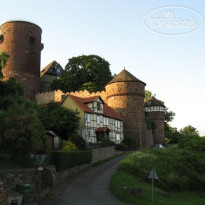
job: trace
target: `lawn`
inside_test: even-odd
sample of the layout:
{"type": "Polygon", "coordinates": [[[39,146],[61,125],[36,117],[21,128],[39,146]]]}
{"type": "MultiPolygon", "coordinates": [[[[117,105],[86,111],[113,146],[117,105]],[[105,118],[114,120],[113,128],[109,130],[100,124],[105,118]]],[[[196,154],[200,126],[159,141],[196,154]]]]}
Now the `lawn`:
{"type": "MultiPolygon", "coordinates": [[[[152,204],[151,199],[151,181],[150,179],[150,183],[144,181],[138,177],[131,174],[125,171],[117,171],[112,178],[110,182],[109,187],[110,191],[115,195],[122,201],[127,203],[139,205],[150,205],[152,204]],[[139,198],[126,192],[123,188],[124,187],[130,187],[141,188],[142,192],[142,196],[139,198]]],[[[154,205],[205,205],[205,192],[199,191],[192,192],[190,191],[184,191],[166,192],[159,188],[155,187],[154,188],[154,205]]]]}

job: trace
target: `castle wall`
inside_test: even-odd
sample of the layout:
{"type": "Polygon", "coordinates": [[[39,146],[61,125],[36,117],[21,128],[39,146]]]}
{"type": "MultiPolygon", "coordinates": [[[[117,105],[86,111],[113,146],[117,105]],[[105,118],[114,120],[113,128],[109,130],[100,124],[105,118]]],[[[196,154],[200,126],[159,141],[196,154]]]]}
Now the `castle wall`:
{"type": "Polygon", "coordinates": [[[45,104],[51,101],[59,102],[63,99],[61,98],[67,94],[69,94],[75,96],[84,98],[96,96],[100,96],[106,104],[107,99],[107,95],[105,91],[98,92],[94,92],[90,93],[90,92],[86,90],[73,92],[64,93],[60,90],[57,91],[54,91],[39,93],[36,95],[36,100],[38,103],[39,104],[45,104]]]}
{"type": "Polygon", "coordinates": [[[109,84],[106,87],[107,97],[107,101],[108,105],[114,109],[116,111],[123,117],[124,129],[124,135],[127,136],[133,137],[137,141],[138,145],[139,148],[143,146],[144,148],[146,145],[145,130],[145,123],[144,102],[144,87],[145,87],[144,83],[138,82],[117,82],[109,84]]]}
{"type": "Polygon", "coordinates": [[[4,80],[7,80],[11,77],[13,77],[19,82],[23,85],[24,89],[25,96],[33,101],[35,98],[35,93],[39,92],[40,60],[40,56],[42,48],[41,39],[41,35],[42,31],[41,28],[34,24],[28,22],[20,21],[11,21],[3,24],[0,28],[1,35],[0,50],[5,52],[9,54],[10,58],[8,59],[6,67],[2,71],[4,76],[4,80]]]}
{"type": "Polygon", "coordinates": [[[164,113],[162,112],[149,112],[148,114],[147,112],[147,117],[151,120],[153,121],[154,125],[153,132],[154,144],[163,144],[165,143],[165,139],[164,124],[164,113]]]}

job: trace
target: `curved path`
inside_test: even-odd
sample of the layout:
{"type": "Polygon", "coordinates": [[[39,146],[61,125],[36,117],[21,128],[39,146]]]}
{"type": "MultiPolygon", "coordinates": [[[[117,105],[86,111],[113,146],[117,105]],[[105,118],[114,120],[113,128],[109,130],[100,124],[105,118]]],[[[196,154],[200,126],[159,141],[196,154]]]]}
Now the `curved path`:
{"type": "Polygon", "coordinates": [[[100,166],[96,167],[92,167],[87,169],[73,178],[69,180],[67,184],[61,187],[56,191],[55,195],[47,199],[40,203],[40,205],[125,205],[125,203],[121,202],[114,196],[110,193],[108,188],[109,182],[117,167],[118,162],[125,156],[121,156],[107,162],[100,166]]]}

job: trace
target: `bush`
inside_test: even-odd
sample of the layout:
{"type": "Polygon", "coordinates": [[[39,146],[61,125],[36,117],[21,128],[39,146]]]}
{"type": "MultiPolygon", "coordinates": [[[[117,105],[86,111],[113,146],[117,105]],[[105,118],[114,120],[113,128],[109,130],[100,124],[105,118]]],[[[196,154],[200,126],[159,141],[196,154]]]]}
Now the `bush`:
{"type": "Polygon", "coordinates": [[[78,149],[86,149],[86,143],[84,139],[83,140],[82,136],[75,134],[71,136],[70,141],[76,145],[78,149]]]}
{"type": "MultiPolygon", "coordinates": [[[[148,176],[150,172],[154,167],[158,175],[159,179],[156,183],[156,185],[166,190],[203,190],[205,186],[205,179],[204,175],[205,165],[205,158],[204,151],[195,151],[187,149],[180,149],[176,146],[175,146],[162,150],[152,150],[141,152],[137,152],[132,154],[127,158],[120,162],[118,168],[119,170],[123,170],[140,177],[145,181],[148,181],[148,176]]],[[[196,142],[193,144],[197,144],[196,142]]]]}
{"type": "Polygon", "coordinates": [[[102,147],[115,146],[115,143],[108,138],[110,137],[105,137],[102,139],[101,146],[102,147]]]}
{"type": "Polygon", "coordinates": [[[125,136],[122,142],[123,143],[126,145],[128,146],[126,147],[137,147],[137,143],[135,139],[129,136],[125,136]]]}
{"type": "Polygon", "coordinates": [[[66,141],[65,143],[64,141],[63,148],[62,150],[65,151],[76,151],[77,149],[75,145],[75,144],[70,141],[66,141]]]}
{"type": "Polygon", "coordinates": [[[118,144],[116,146],[116,150],[125,150],[127,147],[127,145],[123,143],[118,144]]]}
{"type": "Polygon", "coordinates": [[[83,151],[66,152],[64,151],[55,151],[51,153],[51,164],[55,165],[55,166],[58,172],[59,171],[71,168],[79,165],[91,163],[92,157],[92,151],[90,150],[85,150],[83,151]]]}

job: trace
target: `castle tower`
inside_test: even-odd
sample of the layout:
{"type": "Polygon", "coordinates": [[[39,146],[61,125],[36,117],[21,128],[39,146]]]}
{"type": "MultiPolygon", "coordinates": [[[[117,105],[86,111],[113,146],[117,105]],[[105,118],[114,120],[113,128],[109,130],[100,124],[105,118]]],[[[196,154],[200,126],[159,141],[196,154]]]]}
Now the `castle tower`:
{"type": "Polygon", "coordinates": [[[158,100],[154,97],[153,97],[146,103],[145,104],[145,111],[148,119],[150,119],[153,123],[154,125],[152,130],[153,134],[154,144],[164,144],[165,142],[165,133],[164,129],[165,109],[164,103],[162,101],[158,100]]]}
{"type": "Polygon", "coordinates": [[[11,21],[5,23],[1,25],[0,30],[0,51],[4,51],[10,55],[6,66],[3,70],[4,80],[6,80],[13,77],[24,86],[24,93],[27,98],[34,100],[35,98],[35,94],[39,91],[40,73],[40,63],[41,51],[43,47],[43,44],[41,44],[41,35],[42,31],[40,27],[32,23],[23,21],[11,21]]]}
{"type": "Polygon", "coordinates": [[[145,135],[144,137],[145,123],[144,100],[144,96],[145,94],[144,89],[146,84],[140,80],[124,69],[112,80],[106,85],[107,101],[108,105],[116,111],[123,117],[124,129],[124,136],[129,136],[134,138],[138,144],[138,148],[144,147],[146,144],[145,135]]]}

